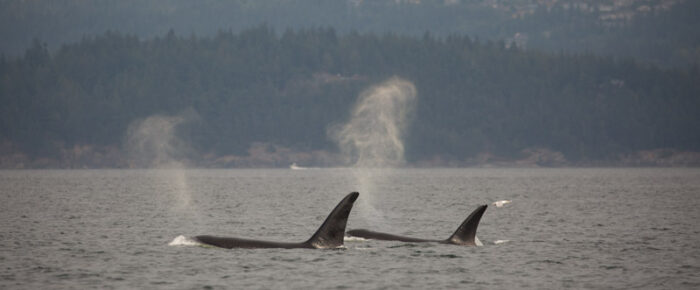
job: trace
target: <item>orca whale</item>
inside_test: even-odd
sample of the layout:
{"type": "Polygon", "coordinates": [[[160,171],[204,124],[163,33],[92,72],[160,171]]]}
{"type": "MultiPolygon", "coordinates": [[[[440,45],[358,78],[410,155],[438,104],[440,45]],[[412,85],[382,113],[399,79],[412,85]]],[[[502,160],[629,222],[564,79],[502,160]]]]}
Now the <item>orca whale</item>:
{"type": "Polygon", "coordinates": [[[481,205],[472,212],[449,238],[445,240],[424,239],[408,237],[385,233],[372,231],[364,229],[355,229],[347,231],[347,235],[366,239],[409,242],[413,243],[430,242],[468,246],[476,246],[476,231],[481,218],[487,208],[487,205],[481,205]]]}
{"type": "Polygon", "coordinates": [[[328,216],[324,222],[312,237],[306,241],[298,243],[279,242],[256,240],[228,237],[221,237],[205,235],[195,236],[194,240],[207,245],[229,249],[234,248],[283,248],[287,249],[296,248],[336,248],[343,245],[344,234],[348,218],[354,202],[359,196],[359,192],[352,192],[345,197],[333,210],[328,216]]]}

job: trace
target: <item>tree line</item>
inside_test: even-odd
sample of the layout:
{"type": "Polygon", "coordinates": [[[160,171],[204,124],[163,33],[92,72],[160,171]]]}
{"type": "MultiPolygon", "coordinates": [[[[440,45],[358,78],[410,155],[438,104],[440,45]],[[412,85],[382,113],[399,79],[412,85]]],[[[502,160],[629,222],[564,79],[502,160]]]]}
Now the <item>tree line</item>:
{"type": "Polygon", "coordinates": [[[670,69],[589,54],[544,53],[524,50],[498,42],[480,41],[461,35],[439,37],[426,33],[421,36],[363,33],[337,33],[333,28],[288,29],[280,33],[265,25],[239,32],[222,31],[211,37],[181,36],[172,31],[159,37],[143,40],[133,35],[109,32],[62,46],[53,53],[39,39],[20,57],[0,56],[0,140],[11,144],[32,157],[56,157],[62,148],[80,144],[122,147],[125,133],[132,122],[156,114],[175,115],[189,110],[197,113],[196,121],[185,124],[178,133],[198,151],[218,155],[245,155],[252,143],[263,142],[303,151],[323,150],[338,151],[327,135],[328,126],[346,121],[357,96],[365,89],[392,76],[398,76],[414,83],[418,91],[418,101],[406,139],[406,155],[411,163],[440,156],[448,159],[465,160],[485,152],[513,158],[528,148],[546,148],[562,153],[570,160],[604,160],[638,150],[665,148],[700,151],[700,72],[697,67],[670,69]]]}
{"type": "Polygon", "coordinates": [[[700,42],[699,1],[680,1],[672,2],[659,0],[629,1],[612,11],[601,11],[599,7],[609,1],[574,0],[550,1],[519,0],[437,1],[405,1],[383,0],[366,1],[270,0],[261,1],[233,0],[229,1],[205,0],[194,2],[187,0],[109,0],[97,1],[65,0],[15,1],[0,1],[0,51],[16,56],[29,46],[33,37],[42,39],[55,48],[62,44],[76,42],[84,35],[99,35],[108,30],[114,30],[148,39],[165,34],[171,28],[185,35],[214,36],[218,29],[232,29],[236,33],[264,22],[279,31],[289,27],[296,29],[317,26],[329,26],[344,34],[352,31],[380,33],[391,32],[419,37],[426,31],[442,37],[452,34],[460,34],[491,41],[512,39],[517,33],[519,45],[526,48],[558,52],[591,53],[621,58],[632,57],[640,61],[668,67],[686,67],[700,62],[700,42]],[[667,9],[656,8],[643,13],[643,8],[668,5],[667,9]],[[607,16],[621,17],[614,21],[602,20],[607,16]]]}

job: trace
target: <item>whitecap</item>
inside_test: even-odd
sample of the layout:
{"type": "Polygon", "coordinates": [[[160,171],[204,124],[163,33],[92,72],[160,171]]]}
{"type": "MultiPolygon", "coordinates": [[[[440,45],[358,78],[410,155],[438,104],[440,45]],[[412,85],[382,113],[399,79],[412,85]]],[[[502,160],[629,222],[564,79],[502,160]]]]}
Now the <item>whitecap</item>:
{"type": "Polygon", "coordinates": [[[197,246],[201,245],[201,243],[195,240],[190,238],[183,235],[180,235],[173,239],[168,245],[171,246],[197,246]]]}

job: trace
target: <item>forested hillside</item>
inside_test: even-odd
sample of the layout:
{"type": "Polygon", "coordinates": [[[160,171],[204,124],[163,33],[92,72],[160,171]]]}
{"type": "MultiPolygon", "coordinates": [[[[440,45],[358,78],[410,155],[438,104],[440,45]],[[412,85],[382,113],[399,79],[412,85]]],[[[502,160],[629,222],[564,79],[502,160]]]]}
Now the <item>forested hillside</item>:
{"type": "Polygon", "coordinates": [[[390,32],[418,37],[427,31],[438,36],[457,34],[492,41],[502,40],[522,48],[560,52],[590,53],[621,58],[633,57],[639,61],[667,67],[684,67],[700,63],[700,1],[690,0],[461,0],[410,0],[406,1],[386,0],[363,1],[359,0],[322,1],[314,0],[232,0],[228,1],[208,0],[107,0],[95,1],[73,0],[38,0],[32,1],[0,0],[0,52],[15,56],[30,46],[32,38],[39,38],[48,43],[51,50],[57,49],[61,44],[77,42],[83,37],[100,35],[109,30],[134,35],[142,39],[151,39],[173,29],[181,35],[213,36],[221,29],[238,32],[264,23],[280,31],[289,28],[298,29],[321,26],[334,28],[339,32],[381,33],[390,32]]]}
{"type": "Polygon", "coordinates": [[[562,153],[568,161],[614,160],[623,154],[641,150],[664,148],[700,152],[700,72],[698,68],[665,70],[629,61],[620,61],[588,55],[549,54],[524,51],[498,43],[475,41],[465,36],[435,37],[428,34],[418,37],[350,33],[340,34],[325,28],[276,32],[265,25],[239,33],[221,32],[213,37],[179,37],[173,32],[147,41],[118,33],[107,33],[65,46],[52,53],[38,40],[21,58],[0,58],[0,138],[4,154],[21,152],[32,158],[60,158],[67,148],[86,145],[108,148],[122,148],[126,132],[132,122],[157,114],[168,115],[188,114],[198,116],[179,128],[178,135],[192,145],[193,151],[209,156],[246,155],[256,141],[302,152],[321,151],[335,153],[337,147],[327,136],[328,127],[345,121],[359,92],[394,75],[413,82],[417,88],[418,100],[406,141],[407,159],[415,163],[439,157],[463,162],[483,153],[514,159],[526,149],[543,148],[562,153]]]}

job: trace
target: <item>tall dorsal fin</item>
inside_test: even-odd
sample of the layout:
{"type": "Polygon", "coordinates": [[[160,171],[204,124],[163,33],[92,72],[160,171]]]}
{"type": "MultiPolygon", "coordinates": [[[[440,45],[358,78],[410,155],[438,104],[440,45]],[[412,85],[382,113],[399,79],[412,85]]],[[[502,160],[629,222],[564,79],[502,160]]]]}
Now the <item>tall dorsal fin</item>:
{"type": "Polygon", "coordinates": [[[359,197],[359,192],[352,192],[345,197],[333,210],[328,216],[324,222],[312,237],[308,241],[304,242],[314,248],[334,248],[342,246],[344,238],[347,221],[355,200],[359,197]]]}
{"type": "Polygon", "coordinates": [[[452,235],[445,242],[454,244],[463,245],[476,245],[475,239],[476,235],[476,231],[481,218],[483,215],[488,205],[481,205],[476,209],[469,215],[452,235]]]}

